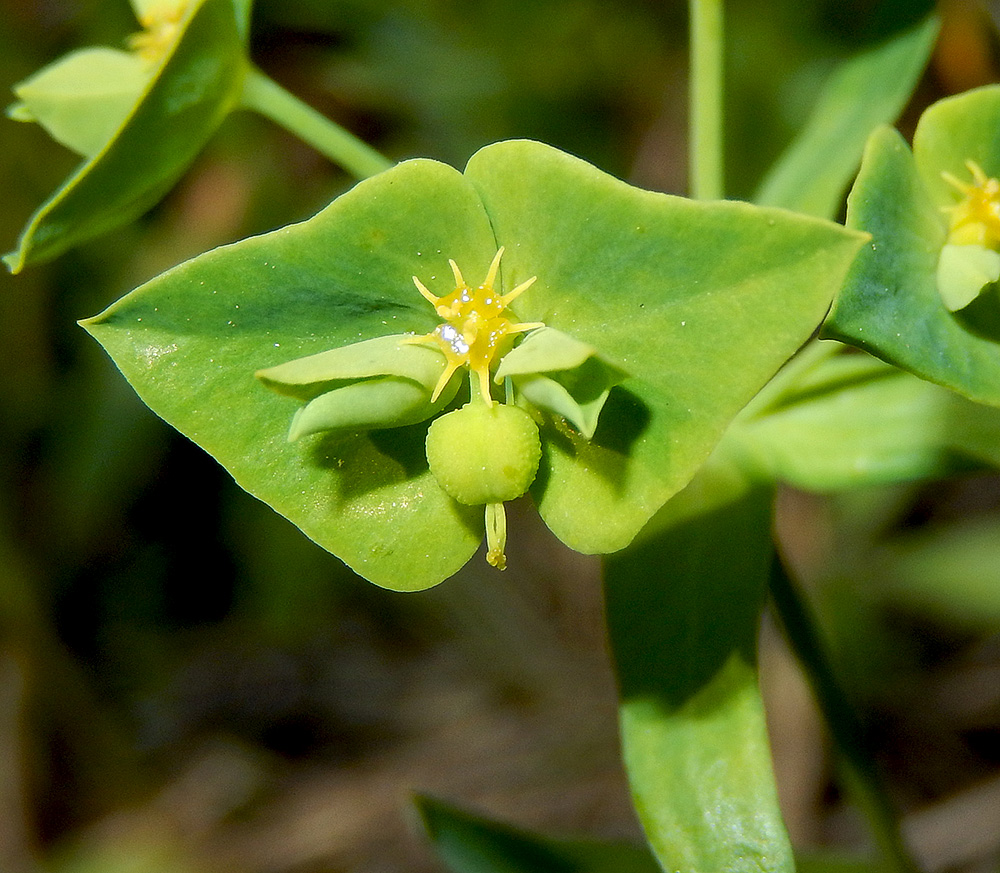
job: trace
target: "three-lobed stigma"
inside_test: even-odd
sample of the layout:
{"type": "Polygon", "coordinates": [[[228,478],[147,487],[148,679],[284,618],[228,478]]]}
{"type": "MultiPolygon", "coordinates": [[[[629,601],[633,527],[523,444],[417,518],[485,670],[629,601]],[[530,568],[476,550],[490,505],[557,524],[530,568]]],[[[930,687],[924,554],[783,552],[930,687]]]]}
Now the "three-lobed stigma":
{"type": "Polygon", "coordinates": [[[470,370],[470,378],[478,381],[479,394],[487,404],[492,405],[490,382],[493,365],[506,350],[510,336],[544,326],[540,323],[522,323],[512,320],[507,308],[511,302],[534,283],[537,277],[530,278],[506,294],[497,293],[494,287],[504,247],[497,251],[482,284],[472,287],[466,281],[454,260],[449,259],[456,286],[454,291],[442,297],[435,296],[415,275],[413,281],[420,294],[431,303],[444,322],[428,334],[411,338],[407,342],[436,345],[446,357],[447,365],[434,390],[431,401],[435,401],[456,370],[464,366],[470,370]]]}
{"type": "Polygon", "coordinates": [[[987,175],[975,161],[967,160],[966,165],[972,177],[972,183],[963,182],[948,172],[942,172],[942,178],[964,195],[964,199],[953,206],[945,207],[945,211],[950,214],[949,242],[960,245],[975,244],[994,249],[1000,248],[1000,181],[987,175]]]}

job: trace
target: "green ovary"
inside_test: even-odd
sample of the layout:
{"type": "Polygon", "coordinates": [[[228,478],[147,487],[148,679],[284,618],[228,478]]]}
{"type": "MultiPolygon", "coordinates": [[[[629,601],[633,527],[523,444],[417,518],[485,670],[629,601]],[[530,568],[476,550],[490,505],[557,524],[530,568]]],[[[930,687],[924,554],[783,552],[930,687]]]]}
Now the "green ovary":
{"type": "Polygon", "coordinates": [[[461,408],[436,419],[429,428],[426,441],[427,460],[431,471],[445,492],[458,502],[469,505],[494,504],[514,499],[525,493],[535,478],[541,454],[538,428],[528,413],[517,407],[505,404],[490,405],[474,401],[461,408]]]}

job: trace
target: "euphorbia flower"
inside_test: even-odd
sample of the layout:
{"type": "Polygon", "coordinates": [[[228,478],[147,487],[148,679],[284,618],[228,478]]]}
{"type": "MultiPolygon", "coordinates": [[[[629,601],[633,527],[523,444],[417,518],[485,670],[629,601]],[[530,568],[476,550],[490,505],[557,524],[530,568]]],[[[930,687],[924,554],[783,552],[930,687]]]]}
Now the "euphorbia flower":
{"type": "Polygon", "coordinates": [[[355,186],[312,220],[208,253],[153,280],[86,323],[150,407],[217,457],[239,482],[369,579],[387,587],[412,590],[435,584],[458,570],[487,538],[487,559],[504,563],[504,503],[527,488],[547,525],[564,543],[582,552],[609,552],[626,546],[655,511],[693,477],[735,415],[816,328],[863,237],[825,221],[736,202],[703,203],[639,190],[553,148],[517,140],[484,147],[461,173],[436,161],[410,160],[355,186]],[[261,391],[254,372],[275,392],[261,391]]]}
{"type": "MultiPolygon", "coordinates": [[[[540,456],[538,429],[534,419],[514,402],[532,407],[509,380],[504,392],[505,402],[497,409],[490,383],[504,379],[497,371],[518,335],[546,327],[540,322],[515,321],[509,305],[536,281],[534,275],[504,294],[496,285],[503,248],[498,250],[481,285],[469,286],[455,260],[449,260],[456,287],[443,297],[432,294],[416,275],[413,284],[444,321],[425,335],[404,334],[368,340],[261,371],[256,375],[271,388],[294,396],[306,377],[310,384],[338,385],[312,399],[295,414],[289,436],[290,441],[310,433],[353,429],[359,425],[397,427],[430,418],[456,395],[456,372],[464,368],[469,374],[469,403],[430,426],[426,446],[428,466],[440,486],[455,500],[466,505],[485,505],[486,561],[499,569],[505,569],[506,520],[503,502],[522,496],[535,478],[540,456]],[[406,350],[414,345],[431,348],[431,356],[406,350]]],[[[596,356],[596,351],[565,336],[555,341],[549,328],[532,358],[542,370],[566,369],[544,349],[569,343],[587,350],[573,363],[580,365],[596,356]]],[[[591,375],[602,387],[595,418],[616,378],[614,368],[597,365],[603,380],[591,375]]],[[[535,395],[535,411],[562,415],[563,407],[550,404],[544,394],[535,395]]],[[[567,393],[569,418],[575,421],[575,400],[567,393]]]]}
{"type": "Polygon", "coordinates": [[[996,294],[1000,273],[1000,139],[1000,86],[989,86],[934,103],[921,117],[914,135],[912,153],[897,132],[885,127],[872,134],[857,181],[848,200],[848,225],[872,233],[872,243],[859,258],[824,327],[824,334],[863,347],[889,362],[981,402],[1000,405],[1000,299],[996,294]]]}
{"type": "Polygon", "coordinates": [[[14,273],[29,263],[48,259],[85,240],[130,221],[152,206],[178,179],[229,111],[238,105],[249,64],[246,47],[250,0],[131,0],[143,30],[127,41],[130,51],[111,48],[91,48],[74,51],[14,87],[18,100],[7,112],[14,119],[39,122],[56,139],[84,157],[85,161],[39,209],[23,231],[17,250],[3,258],[14,273]]]}

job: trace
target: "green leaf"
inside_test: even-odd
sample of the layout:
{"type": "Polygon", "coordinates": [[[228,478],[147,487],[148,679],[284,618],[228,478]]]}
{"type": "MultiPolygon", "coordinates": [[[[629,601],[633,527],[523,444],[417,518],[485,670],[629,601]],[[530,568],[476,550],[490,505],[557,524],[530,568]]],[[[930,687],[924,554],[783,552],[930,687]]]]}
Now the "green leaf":
{"type": "MultiPolygon", "coordinates": [[[[541,321],[590,348],[608,365],[629,375],[607,398],[593,441],[552,418],[542,426],[543,458],[532,490],[548,525],[571,547],[595,553],[624,547],[654,512],[695,474],[733,417],[813,331],[862,240],[831,223],[738,203],[697,203],[633,188],[580,161],[538,143],[509,141],[482,149],[463,175],[434,161],[406,162],[354,188],[311,221],[203,255],[136,290],[87,324],[150,407],[217,457],[240,482],[373,582],[409,590],[436,584],[468,560],[482,534],[482,523],[447,498],[425,466],[423,426],[320,440],[315,451],[283,440],[294,406],[254,386],[253,371],[387,334],[429,332],[439,319],[411,282],[416,275],[436,297],[454,291],[449,257],[470,277],[484,276],[499,244],[506,247],[499,285],[509,291],[535,275],[539,279],[514,302],[521,321],[541,321]]],[[[592,373],[582,373],[583,383],[598,384],[592,373]]],[[[556,374],[565,388],[572,371],[556,374]]]]}
{"type": "Polygon", "coordinates": [[[780,816],[755,665],[755,640],[771,562],[771,493],[751,486],[727,468],[713,461],[655,520],[642,541],[606,561],[605,595],[610,639],[620,687],[620,719],[624,757],[636,808],[656,856],[665,870],[723,873],[794,870],[791,850],[780,816]]]}
{"type": "Polygon", "coordinates": [[[1000,146],[994,133],[1000,123],[1000,87],[993,86],[942,101],[923,114],[915,135],[913,154],[895,131],[883,127],[870,138],[860,174],[848,202],[848,225],[872,233],[873,243],[860,254],[823,328],[822,335],[851,343],[927,380],[949,387],[977,402],[1000,405],[1000,308],[995,294],[984,294],[956,313],[948,309],[962,291],[938,286],[939,264],[947,239],[946,207],[956,204],[960,196],[941,176],[942,171],[968,181],[967,158],[976,161],[987,174],[1000,175],[1000,146]]]}
{"type": "Polygon", "coordinates": [[[726,434],[725,443],[733,452],[738,452],[747,467],[806,490],[824,491],[941,477],[985,463],[1000,465],[1000,443],[988,436],[1000,429],[1000,410],[982,406],[866,355],[850,354],[827,358],[800,375],[792,390],[765,408],[749,408],[726,434]]]}
{"type": "Polygon", "coordinates": [[[454,378],[435,401],[431,401],[431,389],[413,380],[394,377],[381,377],[346,385],[320,395],[295,412],[289,432],[289,440],[293,441],[309,435],[341,430],[367,430],[399,427],[422,422],[445,409],[457,393],[458,381],[454,378]]]}
{"type": "Polygon", "coordinates": [[[592,840],[555,839],[534,834],[470,814],[443,802],[427,797],[416,797],[415,803],[436,851],[452,873],[612,873],[660,873],[661,869],[647,849],[622,842],[600,842],[592,840]]]}
{"type": "Polygon", "coordinates": [[[17,249],[3,259],[15,274],[29,264],[52,258],[72,247],[130,221],[155,204],[178,179],[227,114],[238,102],[248,62],[233,0],[203,0],[192,5],[182,24],[183,34],[110,141],[83,165],[37,210],[22,233],[17,249]]]}
{"type": "Polygon", "coordinates": [[[108,48],[89,48],[74,52],[42,69],[12,88],[20,101],[9,114],[19,120],[33,121],[42,125],[54,139],[83,156],[93,157],[106,145],[135,104],[152,71],[147,71],[142,60],[132,53],[108,48]]]}
{"type": "Polygon", "coordinates": [[[532,331],[527,335],[520,345],[504,356],[495,376],[497,382],[508,376],[523,375],[535,373],[568,370],[582,366],[586,360],[597,354],[597,349],[566,334],[548,327],[544,327],[532,331]]]}
{"type": "Polygon", "coordinates": [[[445,369],[446,362],[442,353],[436,349],[417,344],[402,342],[400,335],[388,335],[321,352],[258,371],[256,375],[267,387],[290,396],[308,400],[328,391],[339,383],[388,375],[411,379],[432,391],[445,369]]]}
{"type": "Polygon", "coordinates": [[[504,356],[496,373],[496,382],[510,376],[519,393],[536,407],[566,420],[586,439],[593,439],[601,411],[613,386],[622,382],[626,374],[600,360],[596,349],[561,332],[545,327],[531,332],[520,345],[504,356]]]}
{"type": "Polygon", "coordinates": [[[995,518],[987,517],[932,528],[894,540],[881,550],[877,557],[879,587],[887,598],[939,620],[977,631],[995,632],[1000,626],[1000,527],[995,518]]]}
{"type": "Polygon", "coordinates": [[[950,311],[955,312],[965,308],[977,298],[987,285],[1000,279],[1000,254],[983,246],[973,244],[965,245],[946,244],[942,249],[939,259],[936,275],[938,290],[945,305],[950,311]]]}
{"type": "Polygon", "coordinates": [[[937,19],[931,19],[846,62],[827,81],[807,124],[763,181],[754,199],[762,205],[780,206],[825,218],[834,218],[842,201],[845,189],[856,171],[868,136],[879,125],[892,122],[906,105],[931,54],[938,31],[937,19]]]}
{"type": "MultiPolygon", "coordinates": [[[[400,590],[425,589],[452,574],[475,552],[482,535],[482,509],[459,506],[442,491],[427,468],[424,452],[426,425],[362,434],[338,434],[289,443],[285,437],[298,402],[264,389],[254,377],[255,371],[278,372],[286,362],[387,334],[426,333],[437,323],[433,309],[413,287],[413,274],[442,291],[452,281],[446,258],[453,257],[469,275],[484,275],[496,248],[490,224],[478,196],[457,171],[433,161],[412,161],[359,184],[311,220],[202,255],[141,287],[84,325],[104,345],[147,405],[217,458],[241,484],[371,581],[400,590]]],[[[413,346],[406,352],[423,356],[434,351],[413,346]]]]}
{"type": "Polygon", "coordinates": [[[610,552],[626,546],[649,517],[692,478],[734,416],[807,338],[818,323],[862,239],[828,222],[733,202],[698,202],[635,189],[574,158],[536,143],[516,141],[489,146],[473,157],[466,172],[480,193],[499,242],[507,246],[503,269],[522,279],[537,274],[538,280],[516,303],[521,319],[539,321],[599,350],[601,358],[630,376],[611,392],[592,441],[552,423],[543,428],[543,460],[532,493],[548,526],[567,544],[581,552],[610,552]]]}

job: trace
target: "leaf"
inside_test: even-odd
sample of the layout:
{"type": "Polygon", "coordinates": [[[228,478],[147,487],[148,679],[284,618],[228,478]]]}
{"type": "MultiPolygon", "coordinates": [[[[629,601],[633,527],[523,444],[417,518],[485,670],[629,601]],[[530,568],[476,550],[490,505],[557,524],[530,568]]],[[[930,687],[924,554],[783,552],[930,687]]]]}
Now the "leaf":
{"type": "Polygon", "coordinates": [[[486,147],[472,158],[466,172],[483,199],[498,241],[507,246],[503,274],[539,280],[516,302],[521,319],[539,321],[599,350],[601,359],[630,375],[607,399],[593,441],[548,424],[543,430],[543,459],[532,493],[549,528],[578,552],[611,552],[627,545],[650,516],[693,477],[735,415],[808,337],[824,313],[862,239],[828,222],[733,202],[698,202],[635,189],[568,155],[534,142],[514,141],[486,147]]]}
{"type": "Polygon", "coordinates": [[[772,772],[764,713],[756,676],[755,641],[771,563],[771,493],[751,486],[721,463],[713,462],[656,518],[641,542],[606,560],[605,592],[609,635],[620,688],[620,716],[623,753],[635,804],[651,846],[663,869],[707,873],[794,871],[791,849],[781,819],[772,772]]]}
{"type": "Polygon", "coordinates": [[[822,217],[834,218],[841,203],[845,189],[856,171],[868,136],[879,125],[892,122],[906,105],[931,54],[938,31],[937,19],[931,19],[842,64],[824,86],[809,121],[763,181],[754,199],[760,205],[779,206],[822,217]]]}
{"type": "Polygon", "coordinates": [[[203,0],[194,4],[182,23],[183,35],[140,96],[139,100],[107,145],[77,169],[35,213],[21,235],[17,249],[3,258],[13,273],[20,272],[26,265],[50,259],[70,248],[132,220],[156,203],[181,175],[230,110],[238,103],[248,60],[232,0],[203,0]]]}
{"type": "Polygon", "coordinates": [[[943,171],[967,180],[969,173],[963,161],[974,159],[987,174],[1000,174],[1000,146],[994,133],[1000,123],[1000,87],[988,87],[946,100],[926,111],[918,126],[912,154],[898,133],[885,127],[872,135],[848,205],[848,225],[872,233],[873,243],[860,254],[824,325],[822,335],[855,345],[920,377],[952,389],[977,402],[1000,406],[1000,311],[996,295],[984,294],[958,313],[950,311],[937,284],[939,261],[946,243],[947,223],[944,208],[958,202],[958,193],[940,176],[943,171]]]}
{"type": "Polygon", "coordinates": [[[1000,429],[1000,411],[977,404],[866,355],[850,354],[828,358],[799,376],[794,389],[769,407],[748,409],[726,434],[725,443],[731,451],[738,452],[745,467],[807,490],[825,491],[942,477],[986,463],[1000,465],[1000,442],[986,436],[1000,429]]]}
{"type": "Polygon", "coordinates": [[[508,376],[575,369],[583,365],[586,360],[597,354],[597,349],[566,334],[544,326],[529,333],[521,344],[504,356],[496,374],[497,383],[508,376]]]}
{"type": "MultiPolygon", "coordinates": [[[[412,161],[359,184],[309,221],[207,253],[149,282],[84,325],[107,349],[148,406],[218,459],[249,492],[259,497],[372,582],[401,590],[425,589],[452,574],[475,552],[482,535],[482,509],[459,506],[442,491],[427,468],[424,452],[426,425],[362,434],[340,434],[289,443],[285,437],[299,402],[264,389],[254,377],[255,371],[278,372],[287,362],[370,338],[410,331],[426,333],[437,323],[433,310],[413,287],[413,274],[441,289],[452,280],[446,259],[452,256],[469,274],[484,274],[496,248],[490,224],[478,196],[457,171],[433,161],[412,161]]],[[[406,354],[429,352],[413,345],[406,354]]]]}
{"type": "Polygon", "coordinates": [[[106,48],[89,48],[74,52],[47,66],[12,88],[20,101],[9,114],[19,120],[33,121],[42,125],[54,139],[81,155],[92,158],[105,146],[135,104],[149,77],[141,59],[132,53],[106,48]]]}
{"type": "Polygon", "coordinates": [[[295,412],[289,432],[289,440],[293,441],[309,435],[341,430],[356,431],[399,427],[424,421],[444,410],[457,393],[458,381],[453,379],[435,401],[431,402],[431,389],[411,379],[392,377],[381,377],[345,385],[318,396],[295,412]]]}
{"type": "Polygon", "coordinates": [[[258,371],[256,375],[266,385],[276,391],[301,399],[311,399],[325,392],[338,383],[387,375],[408,378],[433,390],[445,368],[445,358],[438,350],[425,346],[402,342],[400,335],[387,335],[321,352],[258,371]]]}
{"type": "Polygon", "coordinates": [[[973,244],[965,245],[946,244],[942,249],[938,263],[936,278],[939,293],[947,309],[953,312],[963,309],[975,300],[987,285],[1000,279],[1000,254],[983,246],[973,244]]]}
{"type": "Polygon", "coordinates": [[[533,834],[479,817],[429,797],[416,797],[415,803],[436,851],[453,873],[611,873],[660,873],[661,868],[645,848],[622,842],[600,842],[593,840],[554,839],[533,834]]]}
{"type": "Polygon", "coordinates": [[[593,439],[601,411],[612,387],[622,381],[627,374],[599,360],[596,349],[561,332],[547,327],[530,332],[523,342],[502,359],[495,378],[498,383],[509,376],[520,393],[534,406],[566,420],[586,439],[593,439]]]}
{"type": "Polygon", "coordinates": [[[217,457],[246,489],[267,502],[363,575],[381,585],[410,590],[430,586],[452,574],[474,551],[483,527],[444,495],[426,467],[423,426],[320,440],[311,454],[305,446],[288,447],[283,436],[295,407],[255,386],[253,372],[385,334],[429,332],[439,319],[411,282],[416,275],[435,297],[454,291],[449,257],[469,276],[484,276],[500,244],[506,246],[501,279],[508,292],[536,274],[539,279],[516,300],[518,319],[543,322],[598,352],[600,360],[630,376],[609,394],[592,442],[555,420],[542,427],[544,454],[533,490],[545,522],[571,547],[593,553],[624,547],[660,505],[688,482],[737,412],[815,329],[861,238],[830,223],[737,203],[697,203],[634,189],[567,155],[537,143],[511,142],[487,147],[475,157],[464,175],[433,161],[406,162],[354,188],[311,221],[203,255],[152,281],[87,323],[149,406],[217,457]]]}
{"type": "Polygon", "coordinates": [[[987,517],[934,527],[896,539],[881,549],[876,560],[880,590],[896,604],[901,604],[942,621],[975,631],[994,633],[1000,626],[1000,527],[995,518],[987,517]]]}

